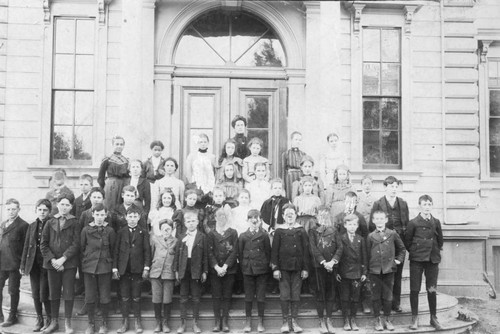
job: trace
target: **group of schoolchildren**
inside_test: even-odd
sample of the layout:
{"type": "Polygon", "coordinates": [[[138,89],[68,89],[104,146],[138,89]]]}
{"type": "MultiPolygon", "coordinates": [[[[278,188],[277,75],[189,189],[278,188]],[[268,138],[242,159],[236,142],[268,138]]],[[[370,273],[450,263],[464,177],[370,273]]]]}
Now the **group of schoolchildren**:
{"type": "Polygon", "coordinates": [[[7,200],[4,207],[9,219],[0,224],[0,295],[8,278],[11,300],[10,313],[6,321],[0,309],[1,326],[6,327],[16,324],[21,275],[29,275],[37,320],[33,330],[48,334],[59,330],[60,299],[64,299],[65,332],[74,333],[71,322],[75,292],[83,280],[86,309],[80,313],[89,315],[86,334],[107,333],[112,291],[116,290],[122,321],[118,334],[129,330],[129,312],[133,312],[135,333],[142,333],[141,312],[141,293],[144,281],[149,280],[156,323],[154,333],[170,332],[169,324],[174,286],[179,285],[181,324],[176,333],[186,331],[187,303],[191,298],[194,332],[199,333],[200,300],[205,282],[210,283],[215,323],[212,332],[229,332],[229,314],[234,286],[245,292],[245,333],[251,332],[252,304],[257,300],[258,332],[264,332],[266,291],[273,278],[279,282],[274,292],[279,291],[283,322],[280,332],[303,332],[298,322],[301,292],[309,290],[315,295],[320,333],[334,333],[333,313],[340,307],[343,315],[343,329],[357,331],[356,314],[362,301],[364,313],[374,313],[376,331],[395,330],[390,318],[391,312],[403,312],[400,305],[402,270],[407,249],[410,261],[410,300],[412,315],[411,329],[418,330],[418,299],[423,274],[425,274],[431,326],[438,330],[443,329],[436,316],[436,288],[443,237],[440,222],[431,213],[433,202],[429,195],[419,197],[420,213],[410,221],[407,203],[397,195],[400,181],[391,175],[384,180],[385,196],[375,201],[371,192],[372,177],[364,176],[359,197],[350,181],[350,172],[338,150],[338,135],[330,134],[327,138],[331,150],[320,159],[318,174],[314,172],[314,160],[299,149],[303,135],[295,131],[291,137],[291,148],[282,155],[282,179],[270,179],[269,161],[260,155],[263,145],[262,139],[245,137],[247,119],[238,115],[232,123],[236,136],[226,141],[218,162],[208,151],[208,135],[199,135],[198,150],[189,155],[184,166],[186,183],[174,176],[179,166],[175,159],[161,157],[164,147],[159,140],[151,144],[152,156],[144,162],[128,159],[122,155],[126,140],[118,136],[113,138],[113,154],[102,161],[98,178],[99,187],[94,187],[91,175],[80,176],[81,194],[77,199],[65,184],[65,170],[57,170],[53,176],[53,189],[35,205],[37,219],[30,225],[19,217],[20,205],[16,199],[7,200]],[[97,329],[96,313],[103,319],[97,329]],[[43,318],[42,305],[47,313],[43,318]]]}

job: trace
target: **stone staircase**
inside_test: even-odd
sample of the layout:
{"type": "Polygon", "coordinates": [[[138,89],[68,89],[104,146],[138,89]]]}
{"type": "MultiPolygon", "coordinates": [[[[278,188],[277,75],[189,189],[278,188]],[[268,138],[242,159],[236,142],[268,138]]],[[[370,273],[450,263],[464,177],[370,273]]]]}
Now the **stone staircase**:
{"type": "MultiPolygon", "coordinates": [[[[429,310],[427,304],[426,292],[420,295],[420,326],[418,331],[412,331],[408,329],[411,319],[409,299],[409,293],[403,293],[401,304],[404,312],[393,315],[393,323],[397,329],[393,333],[426,333],[435,331],[429,324],[429,310]]],[[[455,318],[459,307],[457,299],[451,296],[443,294],[438,294],[438,317],[445,330],[440,333],[464,333],[471,329],[474,323],[460,321],[455,318]]],[[[8,328],[0,328],[1,333],[9,334],[32,333],[32,327],[36,319],[29,287],[29,279],[23,277],[19,310],[19,324],[8,328]]],[[[302,297],[298,322],[304,329],[304,333],[319,333],[314,296],[305,293],[302,297]]],[[[268,294],[266,301],[265,325],[267,333],[278,333],[282,321],[278,295],[268,294]]],[[[244,307],[244,295],[234,295],[231,308],[229,325],[232,333],[242,333],[245,318],[244,307]]],[[[148,293],[143,293],[141,305],[144,333],[148,334],[153,333],[155,322],[152,306],[151,297],[148,293]]],[[[204,294],[202,298],[200,309],[200,326],[204,332],[210,332],[214,322],[213,318],[211,298],[210,294],[204,294]]],[[[357,322],[360,329],[359,333],[378,333],[373,328],[374,319],[372,315],[368,315],[358,312],[357,322]]],[[[173,333],[180,324],[179,301],[179,295],[174,295],[173,309],[170,324],[173,333]]],[[[73,325],[76,333],[83,333],[87,326],[87,316],[73,316],[73,325]]],[[[121,315],[113,313],[110,317],[109,333],[115,333],[121,322],[121,315]]],[[[334,317],[334,325],[338,328],[335,333],[345,333],[342,329],[343,323],[341,312],[335,312],[334,317]]],[[[4,315],[8,317],[8,307],[10,300],[6,287],[4,293],[3,309],[4,315]]],[[[83,297],[79,296],[75,298],[74,312],[78,311],[83,304],[83,297]]],[[[256,307],[254,307],[252,330],[256,333],[257,320],[256,307]]],[[[192,319],[188,315],[187,332],[191,332],[192,319]]],[[[403,281],[403,291],[407,291],[408,281],[403,281]]],[[[64,303],[61,303],[61,315],[64,314],[64,303]]],[[[60,318],[60,325],[64,325],[64,320],[60,318]]],[[[133,327],[128,333],[134,333],[133,327]]],[[[101,318],[97,317],[97,325],[101,318]]],[[[62,327],[59,332],[65,332],[62,327]]]]}

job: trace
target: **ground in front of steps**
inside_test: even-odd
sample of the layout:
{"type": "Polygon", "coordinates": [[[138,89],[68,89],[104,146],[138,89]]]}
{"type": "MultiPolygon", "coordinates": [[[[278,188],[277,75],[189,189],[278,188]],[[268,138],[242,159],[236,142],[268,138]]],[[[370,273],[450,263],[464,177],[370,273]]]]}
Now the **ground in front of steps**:
{"type": "Polygon", "coordinates": [[[500,299],[479,299],[463,297],[459,297],[458,300],[460,305],[475,313],[478,316],[479,320],[478,324],[473,328],[470,334],[500,334],[500,299]]]}

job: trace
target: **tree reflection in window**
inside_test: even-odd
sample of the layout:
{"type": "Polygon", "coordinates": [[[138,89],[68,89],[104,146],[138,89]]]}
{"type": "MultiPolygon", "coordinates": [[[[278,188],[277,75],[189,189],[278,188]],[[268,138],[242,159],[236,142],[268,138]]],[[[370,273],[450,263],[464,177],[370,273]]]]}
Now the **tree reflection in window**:
{"type": "Polygon", "coordinates": [[[220,10],[216,10],[203,15],[190,24],[185,30],[178,43],[175,55],[175,63],[187,65],[210,65],[274,67],[281,67],[286,66],[284,49],[277,35],[271,27],[254,16],[243,12],[228,12],[220,10]]]}

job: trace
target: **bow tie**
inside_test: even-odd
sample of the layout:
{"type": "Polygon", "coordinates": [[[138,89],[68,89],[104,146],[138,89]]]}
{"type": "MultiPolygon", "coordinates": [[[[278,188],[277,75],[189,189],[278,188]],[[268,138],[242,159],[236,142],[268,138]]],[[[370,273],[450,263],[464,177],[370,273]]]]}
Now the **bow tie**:
{"type": "Polygon", "coordinates": [[[299,149],[295,147],[291,148],[292,151],[297,152],[299,149]]]}
{"type": "Polygon", "coordinates": [[[136,227],[133,228],[129,227],[129,229],[132,233],[136,231],[136,227]]]}
{"type": "Polygon", "coordinates": [[[192,236],[190,237],[195,236],[196,232],[197,231],[192,231],[194,232],[187,232],[187,236],[192,236]]]}

